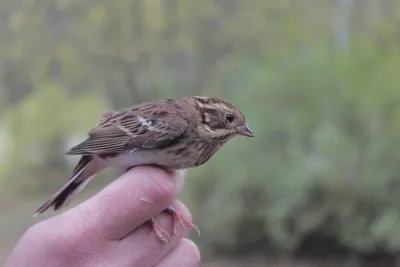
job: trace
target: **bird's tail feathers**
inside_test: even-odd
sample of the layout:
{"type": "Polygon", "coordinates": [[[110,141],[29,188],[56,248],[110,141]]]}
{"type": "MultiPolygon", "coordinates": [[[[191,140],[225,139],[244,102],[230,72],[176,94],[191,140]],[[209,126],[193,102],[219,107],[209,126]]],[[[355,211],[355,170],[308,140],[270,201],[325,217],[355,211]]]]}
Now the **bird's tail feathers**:
{"type": "Polygon", "coordinates": [[[94,160],[89,156],[83,156],[74,171],[73,176],[69,179],[67,183],[54,194],[35,212],[34,217],[44,212],[48,209],[53,206],[54,210],[58,210],[68,205],[71,200],[90,182],[94,175],[105,168],[99,162],[94,160]]]}

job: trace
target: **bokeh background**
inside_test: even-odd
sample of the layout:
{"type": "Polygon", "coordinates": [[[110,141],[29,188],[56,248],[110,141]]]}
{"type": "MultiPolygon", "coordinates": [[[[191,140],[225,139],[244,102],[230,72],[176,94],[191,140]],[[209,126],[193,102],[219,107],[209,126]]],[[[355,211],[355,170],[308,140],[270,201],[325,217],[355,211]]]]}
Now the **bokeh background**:
{"type": "MultiPolygon", "coordinates": [[[[67,179],[78,158],[65,156],[65,150],[83,139],[87,131],[98,122],[103,112],[126,107],[146,100],[194,95],[214,95],[229,99],[243,110],[255,135],[255,139],[235,138],[206,165],[189,171],[189,177],[181,198],[192,211],[195,222],[202,230],[202,238],[192,235],[203,254],[203,266],[303,266],[396,266],[400,247],[400,2],[396,0],[159,0],[0,0],[0,262],[2,262],[25,230],[35,222],[55,214],[50,212],[40,218],[31,218],[32,212],[67,179]]],[[[71,206],[89,197],[116,177],[116,172],[108,171],[92,182],[71,206]]]]}

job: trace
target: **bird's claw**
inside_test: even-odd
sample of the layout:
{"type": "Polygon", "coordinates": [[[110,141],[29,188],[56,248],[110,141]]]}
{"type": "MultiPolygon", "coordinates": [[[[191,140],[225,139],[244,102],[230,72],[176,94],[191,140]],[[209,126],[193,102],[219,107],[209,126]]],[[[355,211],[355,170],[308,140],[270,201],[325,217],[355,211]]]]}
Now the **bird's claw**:
{"type": "Polygon", "coordinates": [[[171,240],[171,235],[165,230],[152,218],[151,221],[152,226],[152,230],[153,230],[156,237],[161,241],[165,243],[169,243],[171,240]]]}
{"type": "MultiPolygon", "coordinates": [[[[176,209],[171,206],[170,205],[167,209],[167,211],[171,213],[180,223],[182,227],[186,226],[187,227],[190,229],[193,229],[200,237],[200,232],[199,228],[195,225],[194,225],[192,221],[188,219],[182,214],[177,211],[176,210],[176,209]]],[[[173,234],[176,234],[176,228],[175,221],[172,223],[174,224],[173,229],[173,234]]]]}

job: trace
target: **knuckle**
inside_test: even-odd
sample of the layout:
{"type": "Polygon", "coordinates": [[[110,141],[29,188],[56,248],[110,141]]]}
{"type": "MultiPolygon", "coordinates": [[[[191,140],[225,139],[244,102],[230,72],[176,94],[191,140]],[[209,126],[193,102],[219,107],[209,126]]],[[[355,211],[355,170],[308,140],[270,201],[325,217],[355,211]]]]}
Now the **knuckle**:
{"type": "Polygon", "coordinates": [[[52,222],[52,219],[48,219],[40,222],[32,226],[26,231],[25,236],[26,238],[31,239],[35,239],[40,236],[40,239],[43,241],[40,243],[48,245],[49,247],[58,246],[62,241],[53,234],[52,233],[52,229],[56,228],[55,227],[52,222]]]}
{"type": "Polygon", "coordinates": [[[35,250],[41,250],[45,251],[51,255],[56,255],[61,254],[66,251],[70,251],[74,248],[64,237],[62,231],[59,231],[60,227],[54,223],[53,219],[49,219],[38,223],[29,228],[26,232],[24,236],[24,241],[29,244],[31,243],[35,244],[35,250]]]}
{"type": "Polygon", "coordinates": [[[68,223],[64,223],[63,215],[60,215],[41,222],[31,227],[27,232],[27,236],[40,236],[41,242],[42,243],[51,250],[56,250],[65,254],[81,253],[87,250],[89,244],[88,243],[92,240],[89,238],[85,238],[82,232],[80,227],[75,227],[76,223],[72,220],[68,220],[68,223]]]}
{"type": "Polygon", "coordinates": [[[42,242],[39,244],[46,244],[49,242],[43,242],[48,238],[46,238],[47,236],[43,230],[44,230],[43,224],[44,223],[40,222],[28,228],[24,234],[22,238],[23,241],[26,242],[30,243],[31,239],[33,241],[37,239],[40,235],[42,242]]]}
{"type": "Polygon", "coordinates": [[[32,236],[36,235],[40,233],[43,227],[42,224],[43,226],[44,221],[37,223],[31,226],[26,230],[25,235],[26,236],[32,236]]]}

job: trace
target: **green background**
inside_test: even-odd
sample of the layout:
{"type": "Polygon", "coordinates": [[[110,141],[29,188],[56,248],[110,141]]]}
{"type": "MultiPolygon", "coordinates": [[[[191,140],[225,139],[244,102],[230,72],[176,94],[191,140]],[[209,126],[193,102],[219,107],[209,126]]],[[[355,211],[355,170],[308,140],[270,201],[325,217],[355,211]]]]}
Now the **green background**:
{"type": "MultiPolygon", "coordinates": [[[[395,262],[400,245],[400,2],[395,0],[201,0],[126,0],[112,1],[38,0],[34,1],[0,0],[0,261],[8,254],[18,239],[31,224],[44,218],[30,218],[33,211],[67,179],[77,159],[63,154],[67,149],[85,138],[85,133],[97,123],[102,112],[126,107],[146,100],[194,95],[213,95],[227,98],[241,108],[255,134],[255,139],[235,138],[204,166],[190,170],[181,199],[192,211],[195,222],[202,230],[202,238],[192,236],[201,249],[204,261],[219,267],[225,259],[235,259],[237,266],[278,266],[277,261],[290,266],[320,264],[327,267],[329,262],[340,262],[332,266],[358,266],[374,260],[382,266],[395,262]]],[[[71,206],[89,197],[116,177],[117,172],[108,171],[91,183],[71,206]]]]}

